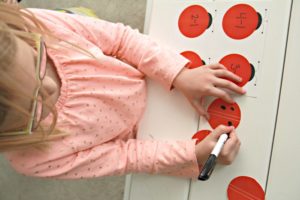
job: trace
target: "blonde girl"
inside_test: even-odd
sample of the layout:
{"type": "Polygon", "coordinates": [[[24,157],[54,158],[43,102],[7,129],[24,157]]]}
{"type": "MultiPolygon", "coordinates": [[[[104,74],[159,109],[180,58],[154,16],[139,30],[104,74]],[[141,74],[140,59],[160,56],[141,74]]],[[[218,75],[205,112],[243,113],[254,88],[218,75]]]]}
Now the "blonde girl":
{"type": "Polygon", "coordinates": [[[244,90],[232,82],[241,82],[241,78],[230,72],[218,63],[191,70],[184,68],[190,62],[176,52],[159,45],[148,37],[120,23],[112,23],[92,18],[39,9],[22,9],[17,6],[0,4],[0,149],[9,160],[13,168],[24,175],[42,177],[71,179],[96,177],[140,172],[155,174],[164,174],[192,178],[197,178],[201,166],[214,146],[221,133],[228,132],[230,137],[223,149],[219,158],[220,163],[229,164],[233,161],[239,149],[240,143],[232,127],[220,126],[204,140],[196,145],[193,140],[164,141],[136,139],[138,124],[146,104],[146,86],[145,77],[147,76],[161,84],[166,90],[175,89],[180,91],[201,115],[209,117],[201,104],[201,99],[206,96],[220,97],[228,102],[234,102],[227,91],[244,94],[244,90]]]}

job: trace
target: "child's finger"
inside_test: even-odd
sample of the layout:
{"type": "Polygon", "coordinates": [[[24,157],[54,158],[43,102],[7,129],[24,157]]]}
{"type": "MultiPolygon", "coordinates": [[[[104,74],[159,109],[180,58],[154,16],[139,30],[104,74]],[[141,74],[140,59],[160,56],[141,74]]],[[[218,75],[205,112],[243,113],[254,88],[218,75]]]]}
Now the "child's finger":
{"type": "Polygon", "coordinates": [[[208,67],[215,70],[220,69],[226,69],[224,70],[228,69],[223,65],[219,63],[215,63],[213,64],[207,65],[208,67]]]}
{"type": "Polygon", "coordinates": [[[225,79],[217,79],[216,84],[216,86],[223,88],[229,89],[230,90],[236,93],[240,94],[244,94],[245,92],[243,88],[241,87],[240,87],[232,82],[225,79]]]}
{"type": "Polygon", "coordinates": [[[222,89],[220,88],[215,87],[210,89],[210,93],[207,95],[212,96],[218,97],[229,103],[234,103],[234,100],[231,98],[229,94],[222,89]]]}
{"type": "Polygon", "coordinates": [[[194,100],[190,101],[193,107],[198,111],[199,115],[204,116],[207,120],[209,117],[209,116],[207,112],[203,106],[202,106],[200,101],[198,100],[194,100]]]}
{"type": "Polygon", "coordinates": [[[229,137],[225,144],[223,148],[224,152],[232,152],[237,151],[237,150],[239,147],[241,143],[239,139],[236,134],[235,130],[234,130],[229,133],[228,132],[229,137]]]}
{"type": "Polygon", "coordinates": [[[234,126],[232,131],[228,133],[229,138],[227,139],[231,139],[234,140],[238,139],[236,134],[236,130],[235,132],[234,126]]]}
{"type": "Polygon", "coordinates": [[[226,142],[221,152],[220,153],[220,162],[227,165],[232,163],[232,162],[235,158],[239,150],[241,144],[236,134],[234,129],[230,134],[229,132],[230,137],[229,138],[226,142]]]}
{"type": "Polygon", "coordinates": [[[230,71],[226,69],[219,69],[214,71],[215,76],[222,78],[226,78],[231,80],[235,82],[241,82],[242,80],[242,78],[230,71]]]}
{"type": "Polygon", "coordinates": [[[215,140],[219,140],[218,139],[222,134],[227,133],[228,135],[228,133],[230,134],[234,129],[234,127],[230,126],[219,125],[213,132],[212,137],[214,137],[215,140]]]}

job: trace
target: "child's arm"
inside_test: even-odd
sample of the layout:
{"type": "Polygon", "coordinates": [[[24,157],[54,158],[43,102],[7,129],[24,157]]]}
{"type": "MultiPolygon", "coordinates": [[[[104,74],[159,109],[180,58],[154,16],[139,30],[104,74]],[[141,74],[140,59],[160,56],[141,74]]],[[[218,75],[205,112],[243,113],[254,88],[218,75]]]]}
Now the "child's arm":
{"type": "Polygon", "coordinates": [[[13,153],[8,153],[7,156],[11,164],[18,172],[27,176],[45,177],[49,178],[68,179],[90,178],[97,177],[117,175],[122,175],[128,173],[139,173],[162,174],[172,175],[190,178],[197,178],[199,172],[195,150],[195,145],[194,141],[179,141],[167,142],[148,140],[137,140],[131,139],[127,141],[119,140],[99,145],[89,149],[76,151],[63,142],[50,145],[48,149],[40,150],[33,148],[13,153]]]}
{"type": "Polygon", "coordinates": [[[131,139],[127,141],[119,140],[98,145],[92,148],[79,150],[74,149],[63,141],[55,141],[45,149],[38,149],[32,148],[20,151],[7,153],[6,155],[11,164],[19,173],[30,176],[65,179],[71,179],[88,178],[117,175],[121,175],[129,173],[139,173],[162,174],[196,179],[199,174],[199,166],[203,165],[214,147],[220,135],[228,132],[229,136],[217,160],[222,164],[231,164],[239,151],[240,141],[236,135],[233,127],[219,126],[209,135],[205,139],[195,146],[195,141],[172,141],[167,142],[152,140],[139,140],[131,139]]]}
{"type": "MultiPolygon", "coordinates": [[[[181,70],[185,66],[190,62],[178,53],[159,45],[147,36],[139,33],[138,30],[134,30],[120,23],[111,23],[103,20],[87,17],[69,14],[46,10],[36,9],[32,9],[33,12],[57,35],[63,35],[63,32],[71,31],[81,37],[83,37],[100,48],[106,56],[113,56],[129,64],[151,78],[159,82],[167,88],[171,88],[174,79],[181,70]]],[[[61,39],[68,40],[67,36],[61,39]]]]}

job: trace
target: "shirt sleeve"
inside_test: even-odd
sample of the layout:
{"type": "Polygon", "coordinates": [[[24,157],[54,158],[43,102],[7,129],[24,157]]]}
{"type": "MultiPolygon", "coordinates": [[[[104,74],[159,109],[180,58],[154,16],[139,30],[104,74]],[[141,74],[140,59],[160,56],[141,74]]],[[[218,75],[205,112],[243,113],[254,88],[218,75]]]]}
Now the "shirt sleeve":
{"type": "MultiPolygon", "coordinates": [[[[67,29],[83,37],[100,48],[104,54],[116,57],[121,60],[135,67],[149,77],[161,83],[165,88],[170,89],[173,81],[182,68],[190,62],[178,53],[171,49],[158,44],[148,36],[140,33],[138,30],[134,30],[128,26],[126,26],[121,23],[113,23],[94,18],[46,10],[32,9],[35,14],[53,30],[56,30],[58,36],[63,36],[63,34],[58,34],[67,29]]],[[[62,39],[67,39],[65,35],[62,39]]]]}
{"type": "Polygon", "coordinates": [[[50,145],[48,149],[42,149],[32,148],[25,150],[14,152],[6,153],[6,156],[15,170],[24,175],[29,176],[64,179],[69,179],[90,178],[117,175],[121,175],[129,173],[137,173],[160,174],[176,176],[196,179],[199,173],[199,170],[195,153],[195,145],[194,141],[175,141],[169,142],[150,140],[139,140],[131,139],[127,141],[119,140],[102,144],[89,149],[71,153],[71,148],[67,146],[55,145],[50,145]]]}

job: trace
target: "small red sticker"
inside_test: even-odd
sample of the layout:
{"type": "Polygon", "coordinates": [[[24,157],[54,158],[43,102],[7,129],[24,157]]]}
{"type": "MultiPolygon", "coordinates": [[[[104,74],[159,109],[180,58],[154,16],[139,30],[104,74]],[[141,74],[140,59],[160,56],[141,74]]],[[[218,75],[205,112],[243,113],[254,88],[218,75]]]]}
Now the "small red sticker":
{"type": "Polygon", "coordinates": [[[226,102],[221,99],[215,99],[210,105],[207,110],[210,116],[209,120],[208,121],[210,125],[214,130],[218,125],[234,126],[236,129],[238,125],[239,125],[241,117],[241,112],[239,107],[237,103],[230,104],[226,102]]]}
{"type": "Polygon", "coordinates": [[[192,139],[196,139],[196,144],[198,144],[200,142],[210,134],[212,132],[209,130],[203,130],[199,131],[195,134],[193,135],[192,139]]]}
{"type": "Polygon", "coordinates": [[[211,23],[211,19],[210,15],[206,10],[206,9],[199,5],[193,5],[188,7],[180,14],[178,22],[179,29],[182,34],[187,37],[192,38],[200,36],[210,25],[211,23]]]}
{"type": "Polygon", "coordinates": [[[265,198],[265,193],[260,184],[254,179],[250,177],[246,176],[239,176],[232,180],[228,186],[227,191],[228,199],[231,200],[264,200],[265,198]]]}
{"type": "Polygon", "coordinates": [[[239,54],[229,54],[221,59],[219,62],[220,63],[224,65],[228,70],[241,77],[242,78],[242,82],[236,83],[238,85],[242,87],[243,86],[249,81],[250,81],[252,76],[254,72],[252,67],[248,60],[243,56],[239,54]]]}
{"type": "Polygon", "coordinates": [[[204,62],[198,54],[192,51],[185,51],[180,54],[186,58],[191,61],[187,67],[187,68],[191,69],[199,67],[205,64],[204,63],[204,62]]]}
{"type": "Polygon", "coordinates": [[[261,22],[261,15],[251,6],[247,4],[238,4],[236,5],[231,7],[224,15],[222,24],[224,32],[231,38],[234,39],[243,39],[249,36],[260,26],[261,22]]]}

